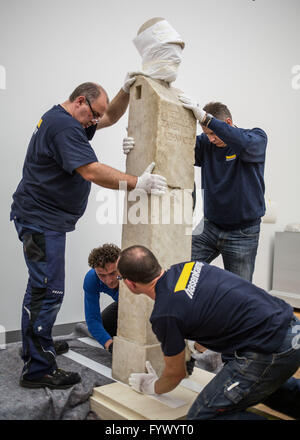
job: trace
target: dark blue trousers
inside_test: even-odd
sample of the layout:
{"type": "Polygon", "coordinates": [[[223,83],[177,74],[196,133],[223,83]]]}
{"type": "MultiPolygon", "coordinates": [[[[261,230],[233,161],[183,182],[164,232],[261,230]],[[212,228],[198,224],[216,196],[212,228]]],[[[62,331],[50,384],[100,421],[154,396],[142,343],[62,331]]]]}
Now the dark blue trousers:
{"type": "Polygon", "coordinates": [[[25,379],[35,379],[52,372],[57,368],[55,350],[53,345],[52,330],[57,314],[60,309],[64,295],[65,271],[65,248],[66,234],[43,229],[38,226],[15,219],[15,225],[19,238],[22,242],[25,260],[28,270],[28,282],[22,308],[22,332],[24,365],[22,374],[25,379]]]}

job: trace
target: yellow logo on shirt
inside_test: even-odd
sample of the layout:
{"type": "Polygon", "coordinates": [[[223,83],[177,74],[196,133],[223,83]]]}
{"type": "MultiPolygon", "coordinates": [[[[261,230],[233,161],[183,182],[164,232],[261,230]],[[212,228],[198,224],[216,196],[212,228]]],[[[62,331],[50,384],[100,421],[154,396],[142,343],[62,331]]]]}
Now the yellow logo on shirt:
{"type": "Polygon", "coordinates": [[[226,156],[226,161],[230,161],[236,159],[236,154],[230,156],[226,156]]]}
{"type": "Polygon", "coordinates": [[[41,118],[38,123],[33,133],[33,135],[35,135],[40,127],[43,121],[42,118],[41,118]]]}
{"type": "Polygon", "coordinates": [[[185,290],[186,287],[191,274],[191,272],[194,266],[195,262],[190,262],[185,264],[179,278],[175,287],[174,292],[185,290]]]}
{"type": "Polygon", "coordinates": [[[184,291],[190,299],[194,299],[193,298],[199,280],[203,264],[203,263],[198,261],[196,262],[190,262],[185,264],[179,277],[175,287],[174,292],[184,291]]]}

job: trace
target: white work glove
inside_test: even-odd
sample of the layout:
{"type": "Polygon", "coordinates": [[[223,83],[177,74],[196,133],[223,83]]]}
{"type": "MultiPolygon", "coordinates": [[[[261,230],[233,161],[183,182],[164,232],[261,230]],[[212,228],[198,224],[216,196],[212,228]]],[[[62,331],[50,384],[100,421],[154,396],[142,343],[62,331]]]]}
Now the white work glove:
{"type": "Polygon", "coordinates": [[[127,155],[133,148],[135,144],[134,142],[134,138],[130,137],[125,137],[123,140],[123,153],[127,155]]]}
{"type": "Polygon", "coordinates": [[[147,76],[141,71],[132,71],[127,73],[122,88],[123,89],[125,93],[129,94],[130,92],[130,88],[132,85],[136,80],[136,76],[138,75],[142,75],[147,76]]]}
{"type": "Polygon", "coordinates": [[[129,94],[131,85],[134,83],[136,79],[135,74],[136,76],[136,72],[128,72],[126,75],[122,89],[123,89],[125,93],[129,94]]]}
{"type": "Polygon", "coordinates": [[[129,385],[136,391],[142,393],[151,395],[155,395],[154,385],[158,377],[150,362],[151,361],[146,361],[146,368],[148,372],[149,373],[132,373],[129,378],[129,385]]]}
{"type": "Polygon", "coordinates": [[[193,102],[189,97],[183,94],[182,94],[178,96],[179,100],[183,103],[183,107],[184,107],[193,111],[195,118],[199,120],[200,123],[205,120],[206,114],[206,112],[200,108],[198,103],[197,102],[193,102]]]}
{"type": "Polygon", "coordinates": [[[186,340],[188,348],[189,348],[191,355],[192,358],[196,359],[196,360],[201,358],[203,354],[202,352],[198,351],[195,347],[195,341],[190,340],[186,340]]]}
{"type": "Polygon", "coordinates": [[[163,176],[155,174],[151,174],[153,169],[154,169],[155,163],[156,162],[152,162],[146,169],[140,177],[138,177],[137,183],[135,189],[141,189],[149,193],[156,195],[164,195],[167,187],[167,182],[165,178],[163,176]]]}

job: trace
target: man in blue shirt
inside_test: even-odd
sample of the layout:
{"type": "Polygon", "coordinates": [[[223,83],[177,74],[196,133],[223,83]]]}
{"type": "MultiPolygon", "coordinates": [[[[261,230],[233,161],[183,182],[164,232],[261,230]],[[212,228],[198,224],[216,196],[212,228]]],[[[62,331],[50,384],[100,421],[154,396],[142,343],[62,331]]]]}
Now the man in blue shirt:
{"type": "MultiPolygon", "coordinates": [[[[105,244],[92,250],[88,258],[88,263],[91,268],[85,276],[83,287],[84,289],[84,295],[85,315],[88,331],[104,348],[112,354],[113,350],[113,337],[117,335],[118,308],[119,286],[119,279],[117,268],[117,261],[121,251],[115,244],[105,244]],[[101,312],[100,307],[100,295],[103,293],[109,295],[114,301],[101,312]]],[[[192,374],[194,363],[192,359],[186,362],[186,367],[189,374],[192,374]]]]}
{"type": "MultiPolygon", "coordinates": [[[[121,252],[118,262],[118,270],[128,288],[135,294],[144,294],[155,301],[150,320],[152,328],[160,343],[164,355],[165,367],[159,379],[150,363],[146,363],[147,373],[135,373],[130,376],[129,383],[135,390],[148,394],[162,394],[172,391],[186,376],[185,363],[185,339],[192,340],[214,351],[234,355],[199,394],[189,411],[187,419],[203,419],[240,418],[247,417],[246,409],[268,398],[270,403],[270,397],[279,389],[284,387],[287,380],[296,372],[300,365],[300,321],[295,317],[291,306],[238,276],[227,271],[205,263],[194,261],[175,264],[169,270],[163,271],[152,251],[142,246],[131,246],[121,252]]],[[[300,417],[299,399],[300,393],[299,379],[296,383],[294,404],[290,408],[294,415],[300,417]]]]}
{"type": "Polygon", "coordinates": [[[166,186],[166,179],[161,176],[151,174],[155,163],[150,164],[140,177],[126,174],[99,162],[95,153],[89,142],[93,137],[97,129],[113,125],[124,113],[129,103],[129,89],[135,78],[128,74],[123,87],[109,105],[106,91],[98,84],[89,82],[79,85],[64,103],[56,105],[41,117],[34,131],[29,144],[23,168],[23,176],[14,194],[10,217],[14,222],[20,239],[23,243],[24,256],[28,268],[29,278],[22,308],[23,370],[19,385],[30,388],[48,387],[65,389],[81,381],[78,373],[66,372],[56,367],[56,352],[52,337],[52,329],[64,295],[66,233],[75,229],[76,223],[85,211],[92,182],[98,185],[113,189],[119,189],[119,182],[126,182],[128,190],[139,188],[148,192],[152,190],[159,195],[164,193],[166,186]]]}
{"type": "Polygon", "coordinates": [[[118,302],[119,288],[119,284],[117,268],[117,261],[121,251],[115,244],[105,244],[92,250],[88,258],[88,263],[91,268],[85,276],[83,285],[84,291],[84,299],[85,317],[88,329],[91,335],[107,350],[112,354],[113,344],[113,338],[117,333],[118,302]],[[114,300],[111,304],[105,308],[101,315],[100,304],[100,296],[103,292],[108,295],[114,300]]]}
{"type": "MultiPolygon", "coordinates": [[[[264,177],[265,155],[267,143],[267,135],[261,128],[243,129],[234,126],[231,114],[226,105],[218,102],[210,103],[202,109],[183,94],[179,99],[183,102],[184,107],[191,109],[201,125],[203,132],[196,140],[195,153],[195,166],[201,167],[201,176],[203,193],[204,215],[204,228],[201,234],[195,234],[192,238],[192,259],[210,263],[221,253],[225,269],[230,271],[252,282],[258,244],[261,218],[265,213],[264,191],[265,191],[264,177]]],[[[202,222],[195,231],[201,230],[202,222]]]]}

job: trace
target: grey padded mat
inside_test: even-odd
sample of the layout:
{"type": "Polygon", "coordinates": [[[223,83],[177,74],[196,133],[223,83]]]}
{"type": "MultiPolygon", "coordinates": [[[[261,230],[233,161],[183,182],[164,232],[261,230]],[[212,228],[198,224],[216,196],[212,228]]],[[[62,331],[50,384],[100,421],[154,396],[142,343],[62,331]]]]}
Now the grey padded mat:
{"type": "MultiPolygon", "coordinates": [[[[6,349],[0,350],[0,420],[91,420],[99,418],[90,411],[90,407],[89,398],[93,392],[93,388],[114,382],[113,380],[102,375],[62,355],[57,357],[57,361],[58,367],[68,371],[73,371],[78,372],[81,376],[81,382],[66,390],[50,390],[49,388],[33,389],[22,388],[19,384],[19,380],[23,364],[19,351],[22,343],[13,343],[6,345],[6,349]]],[[[89,336],[80,330],[75,328],[74,332],[70,335],[53,338],[56,340],[60,339],[67,341],[71,350],[110,368],[112,359],[110,354],[102,348],[90,346],[78,340],[78,338],[89,336]]]]}

